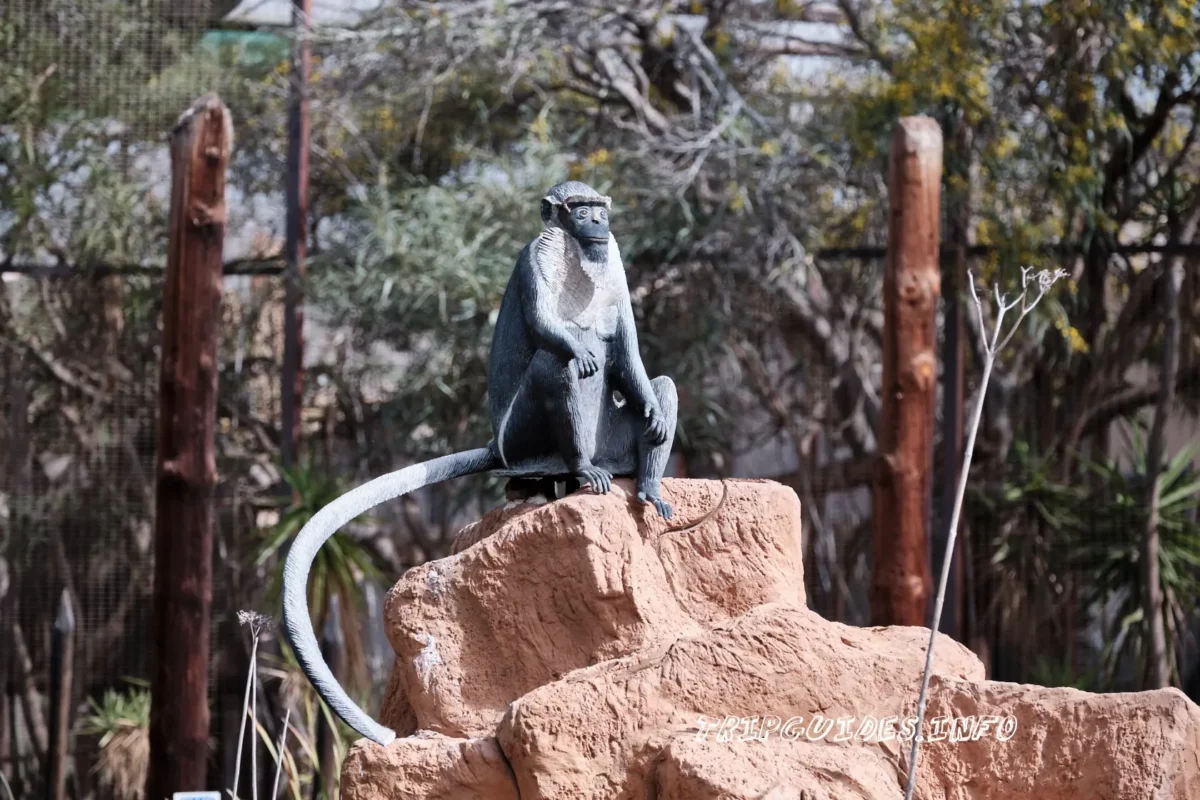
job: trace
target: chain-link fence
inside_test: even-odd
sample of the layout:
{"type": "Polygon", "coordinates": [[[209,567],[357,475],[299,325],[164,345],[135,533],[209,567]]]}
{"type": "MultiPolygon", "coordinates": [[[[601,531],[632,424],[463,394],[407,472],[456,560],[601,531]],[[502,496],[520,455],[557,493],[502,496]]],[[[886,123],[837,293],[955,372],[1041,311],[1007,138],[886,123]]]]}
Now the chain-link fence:
{"type": "MultiPolygon", "coordinates": [[[[281,267],[289,64],[291,3],[249,3],[210,2],[48,2],[21,0],[0,7],[0,276],[4,282],[0,303],[0,632],[0,764],[20,798],[43,794],[54,619],[65,591],[76,616],[71,796],[123,800],[142,796],[147,766],[158,372],[170,174],[167,137],[180,113],[202,94],[216,90],[232,111],[236,136],[229,188],[221,333],[210,686],[212,737],[209,784],[228,787],[233,774],[249,648],[237,611],[277,605],[274,565],[282,551],[266,552],[286,506],[326,502],[347,483],[336,474],[381,471],[380,419],[360,407],[338,408],[335,386],[318,367],[345,357],[345,348],[322,330],[320,314],[310,314],[305,343],[308,365],[299,420],[307,442],[287,493],[279,460],[284,313],[281,267]]],[[[368,695],[381,689],[391,663],[382,631],[379,586],[367,580],[364,598],[342,605],[351,680],[368,695]]],[[[422,557],[390,534],[386,515],[369,557],[393,574],[422,557]]],[[[439,493],[422,540],[445,547],[454,512],[439,493]]],[[[269,639],[260,654],[272,682],[292,670],[277,639],[269,639]]],[[[259,703],[273,736],[283,716],[274,682],[259,703]]],[[[317,717],[311,705],[291,723],[313,745],[317,717]]],[[[361,396],[376,397],[387,383],[368,369],[362,373],[361,396]]],[[[295,780],[307,780],[314,767],[298,755],[295,780]]],[[[361,586],[329,590],[363,594],[361,586]]]]}
{"type": "MultiPolygon", "coordinates": [[[[158,399],[158,324],[162,285],[159,277],[10,277],[6,287],[12,329],[23,334],[21,346],[6,341],[0,384],[3,392],[5,471],[3,483],[3,585],[0,626],[22,640],[0,658],[6,685],[6,735],[0,738],[0,757],[18,761],[17,784],[32,792],[39,778],[36,729],[44,726],[45,709],[23,697],[23,680],[31,680],[39,696],[48,693],[52,626],[64,589],[76,617],[74,691],[80,733],[76,757],[83,766],[102,735],[120,728],[118,703],[106,691],[137,700],[149,675],[156,410],[158,399]],[[112,302],[95,304],[98,295],[112,302]]],[[[236,612],[261,599],[260,589],[245,565],[253,563],[262,514],[276,507],[270,420],[277,416],[279,326],[256,316],[279,288],[275,278],[233,278],[225,290],[221,387],[222,425],[217,444],[219,483],[215,512],[216,580],[213,614],[214,669],[210,673],[215,730],[239,717],[241,697],[217,691],[221,685],[240,684],[245,673],[236,612]]],[[[86,797],[95,771],[77,768],[75,777],[86,797]]],[[[124,722],[141,725],[145,720],[136,715],[124,722]]]]}

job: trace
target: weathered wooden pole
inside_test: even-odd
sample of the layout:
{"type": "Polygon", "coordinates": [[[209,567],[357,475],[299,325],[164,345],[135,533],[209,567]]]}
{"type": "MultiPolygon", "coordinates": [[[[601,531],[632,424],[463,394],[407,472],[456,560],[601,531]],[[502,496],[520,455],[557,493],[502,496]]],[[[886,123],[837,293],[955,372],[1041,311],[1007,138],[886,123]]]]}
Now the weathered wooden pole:
{"type": "Polygon", "coordinates": [[[171,136],[172,184],[166,281],[164,288],[157,457],[150,736],[150,759],[146,800],[164,800],[175,792],[205,790],[209,728],[208,683],[209,637],[212,594],[212,534],[213,496],[217,478],[214,447],[218,377],[217,367],[222,276],[222,258],[226,222],[225,185],[233,134],[230,114],[217,95],[207,95],[182,114],[171,136]]]}
{"type": "Polygon", "coordinates": [[[63,589],[52,635],[50,683],[50,725],[46,796],[51,800],[66,800],[66,768],[70,737],[73,682],[75,618],[69,590],[63,589]]]}
{"type": "Polygon", "coordinates": [[[940,291],[939,252],[939,220],[943,138],[936,121],[925,117],[902,118],[892,137],[889,167],[889,226],[884,293],[885,316],[883,350],[881,419],[877,436],[879,452],[874,483],[873,573],[870,599],[872,624],[927,625],[928,603],[932,592],[929,540],[929,520],[934,414],[937,380],[935,310],[940,291]]]}
{"type": "Polygon", "coordinates": [[[305,270],[310,140],[310,109],[308,89],[311,66],[311,0],[293,0],[293,46],[288,117],[286,201],[284,347],[281,383],[281,460],[289,466],[295,461],[300,433],[301,410],[303,401],[303,329],[302,284],[305,270]]]}

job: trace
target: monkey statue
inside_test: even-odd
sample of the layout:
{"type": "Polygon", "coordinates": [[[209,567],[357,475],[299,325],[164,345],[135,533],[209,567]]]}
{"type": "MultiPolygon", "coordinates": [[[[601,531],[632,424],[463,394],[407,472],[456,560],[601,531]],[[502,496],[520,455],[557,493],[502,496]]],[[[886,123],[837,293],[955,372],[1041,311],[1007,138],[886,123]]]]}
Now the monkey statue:
{"type": "Polygon", "coordinates": [[[488,383],[493,440],[485,447],[443,456],[381,476],[341,496],[315,514],[296,537],[285,562],[283,580],[283,624],[301,667],[324,701],[356,732],[384,746],[394,740],[395,733],[372,719],[346,694],[322,658],[307,606],[307,578],[317,551],[341,526],[383,502],[445,480],[486,471],[509,478],[509,497],[554,496],[553,486],[559,482],[607,493],[614,475],[635,477],[638,499],[668,520],[674,510],[661,496],[661,484],[674,438],[678,405],[675,383],[668,377],[649,379],[641,359],[628,287],[620,253],[608,226],[612,201],[585,184],[571,181],[555,185],[541,201],[542,233],[521,251],[503,297],[489,356],[488,383]]]}

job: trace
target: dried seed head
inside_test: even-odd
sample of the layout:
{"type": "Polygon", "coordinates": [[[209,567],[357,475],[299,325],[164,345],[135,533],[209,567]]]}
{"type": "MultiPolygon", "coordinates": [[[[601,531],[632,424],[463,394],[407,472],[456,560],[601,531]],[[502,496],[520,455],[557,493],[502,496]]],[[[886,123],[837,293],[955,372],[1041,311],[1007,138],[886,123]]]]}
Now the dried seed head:
{"type": "Polygon", "coordinates": [[[242,610],[237,613],[238,624],[242,626],[249,626],[253,635],[257,636],[265,631],[274,629],[275,625],[274,620],[258,612],[250,610],[242,610]]]}

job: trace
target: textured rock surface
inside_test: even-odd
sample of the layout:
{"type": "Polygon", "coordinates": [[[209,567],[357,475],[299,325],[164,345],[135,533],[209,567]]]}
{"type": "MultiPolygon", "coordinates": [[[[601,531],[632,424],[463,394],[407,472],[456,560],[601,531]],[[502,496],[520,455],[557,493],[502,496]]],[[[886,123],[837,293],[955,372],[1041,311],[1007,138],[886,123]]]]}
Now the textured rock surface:
{"type": "Polygon", "coordinates": [[[1015,734],[1004,743],[987,736],[976,741],[930,742],[921,747],[918,793],[922,800],[1110,800],[1144,798],[1181,800],[1200,797],[1200,709],[1177,689],[1132,693],[1094,694],[1067,688],[1049,688],[998,682],[968,683],[945,679],[932,687],[927,717],[1015,717],[1015,734]]]}
{"type": "MultiPolygon", "coordinates": [[[[388,596],[385,623],[398,657],[380,718],[403,736],[385,749],[363,740],[354,746],[343,768],[344,800],[516,800],[899,800],[909,744],[895,739],[868,742],[805,738],[697,736],[702,722],[730,716],[818,719],[903,717],[914,714],[928,631],[920,628],[855,628],[826,621],[804,607],[799,503],[791,490],[768,482],[666,481],[663,491],[678,513],[668,524],[632,499],[627,481],[605,497],[583,492],[550,504],[520,504],[496,510],[458,535],[453,556],[408,572],[388,596]]],[[[1107,696],[986,681],[979,660],[954,641],[939,640],[927,721],[946,716],[993,720],[990,735],[964,741],[930,741],[921,748],[918,800],[1177,800],[1200,797],[1200,709],[1175,690],[1107,696]],[[1010,716],[1017,728],[998,738],[995,721],[1010,716]]]]}
{"type": "MultiPolygon", "coordinates": [[[[920,681],[927,632],[917,628],[855,628],[826,621],[805,608],[770,603],[704,633],[660,644],[656,648],[575,672],[518,699],[500,727],[499,737],[516,775],[522,798],[615,797],[623,786],[631,798],[654,797],[640,788],[655,758],[674,733],[698,727],[699,718],[776,716],[782,719],[820,714],[827,718],[898,715],[920,681]],[[610,742],[624,742],[624,747],[612,748],[610,742]]],[[[982,681],[983,667],[967,649],[943,637],[935,657],[935,674],[982,681]]]]}
{"type": "Polygon", "coordinates": [[[773,739],[725,743],[698,741],[692,736],[675,738],[665,749],[655,777],[659,800],[762,800],[765,796],[777,800],[897,800],[903,797],[902,777],[893,763],[879,753],[864,747],[848,747],[835,744],[773,739]]]}
{"type": "Polygon", "coordinates": [[[343,765],[341,785],[342,797],[358,800],[407,800],[412,797],[433,800],[518,800],[517,788],[510,769],[494,738],[474,739],[454,739],[434,734],[422,733],[421,735],[397,740],[386,748],[364,739],[352,746],[343,765]]]}
{"type": "Polygon", "coordinates": [[[459,536],[474,543],[451,556],[409,571],[388,595],[385,609],[387,634],[398,655],[390,696],[403,692],[412,718],[389,699],[386,716],[413,721],[402,732],[417,727],[459,737],[491,734],[513,700],[574,670],[637,651],[651,643],[693,633],[766,602],[804,603],[799,506],[793,491],[773,483],[742,481],[667,481],[663,493],[677,513],[669,523],[631,496],[632,484],[621,480],[607,496],[579,493],[559,502],[499,509],[459,536]]]}

